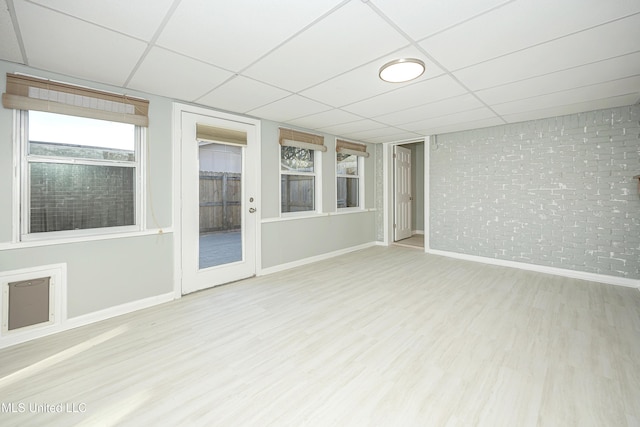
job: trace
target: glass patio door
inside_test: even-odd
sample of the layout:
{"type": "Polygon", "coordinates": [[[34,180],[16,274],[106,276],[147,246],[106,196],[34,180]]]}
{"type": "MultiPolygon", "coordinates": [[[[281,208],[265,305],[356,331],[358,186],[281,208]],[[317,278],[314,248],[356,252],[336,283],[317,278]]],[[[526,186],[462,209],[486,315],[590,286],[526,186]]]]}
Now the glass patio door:
{"type": "Polygon", "coordinates": [[[181,164],[182,200],[181,204],[182,268],[182,293],[184,294],[240,279],[253,276],[256,270],[256,231],[257,225],[256,204],[256,130],[254,125],[205,115],[182,112],[181,164]]]}

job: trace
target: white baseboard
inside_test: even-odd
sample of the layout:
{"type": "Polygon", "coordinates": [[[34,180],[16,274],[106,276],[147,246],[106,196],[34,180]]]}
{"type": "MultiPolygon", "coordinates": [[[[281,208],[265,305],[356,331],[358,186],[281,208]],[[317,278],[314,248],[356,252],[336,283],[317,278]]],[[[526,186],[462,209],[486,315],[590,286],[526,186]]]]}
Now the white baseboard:
{"type": "Polygon", "coordinates": [[[417,235],[424,235],[424,230],[414,230],[413,229],[412,234],[417,235]]]}
{"type": "Polygon", "coordinates": [[[257,275],[261,276],[278,272],[301,266],[335,257],[341,255],[355,251],[365,249],[382,243],[374,241],[367,243],[347,248],[299,260],[270,267],[261,269],[257,275]]]}
{"type": "Polygon", "coordinates": [[[640,289],[640,280],[619,277],[565,269],[505,260],[491,258],[432,249],[429,248],[425,251],[430,254],[487,264],[515,268],[566,277],[607,284],[636,288],[640,289]]]}
{"type": "Polygon", "coordinates": [[[72,318],[69,319],[64,323],[68,326],[67,329],[75,328],[129,313],[158,305],[175,299],[175,295],[173,291],[168,293],[150,297],[140,300],[138,300],[112,307],[72,318]]]}
{"type": "Polygon", "coordinates": [[[175,298],[174,291],[161,295],[150,297],[140,300],[134,301],[76,317],[64,320],[58,324],[28,331],[24,333],[2,337],[0,340],[0,348],[4,348],[28,341],[93,323],[111,318],[171,301],[175,298]]]}

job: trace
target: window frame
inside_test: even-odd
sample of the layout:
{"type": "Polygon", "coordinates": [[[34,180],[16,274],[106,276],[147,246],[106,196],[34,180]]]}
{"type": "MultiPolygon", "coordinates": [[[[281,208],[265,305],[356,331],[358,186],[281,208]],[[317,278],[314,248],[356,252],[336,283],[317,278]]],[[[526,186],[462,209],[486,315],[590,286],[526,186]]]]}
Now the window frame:
{"type": "Polygon", "coordinates": [[[335,156],[336,193],[335,194],[336,208],[338,212],[359,211],[364,210],[364,168],[365,164],[363,156],[355,156],[357,160],[357,175],[341,174],[338,173],[338,156],[340,152],[336,151],[335,156]],[[338,178],[358,179],[358,206],[350,207],[338,207],[338,178]]]}
{"type": "Polygon", "coordinates": [[[27,242],[57,239],[77,238],[108,235],[121,233],[138,232],[145,229],[144,218],[144,194],[145,182],[144,159],[147,128],[143,126],[134,125],[134,143],[135,161],[127,161],[91,159],[75,157],[61,157],[29,154],[29,110],[15,110],[14,116],[15,126],[15,151],[18,155],[17,188],[17,214],[16,241],[27,242]],[[130,225],[72,230],[66,230],[31,233],[30,228],[31,194],[30,189],[30,172],[29,165],[34,163],[47,163],[96,166],[112,166],[134,168],[134,177],[135,181],[134,190],[134,224],[130,225]]]}
{"type": "Polygon", "coordinates": [[[278,179],[279,177],[279,209],[280,217],[300,217],[317,215],[322,212],[321,199],[321,181],[322,159],[322,151],[309,148],[302,148],[312,151],[313,155],[313,172],[302,172],[298,171],[292,172],[283,170],[282,165],[282,152],[284,146],[279,144],[278,168],[279,172],[278,179]],[[283,196],[282,191],[282,175],[297,176],[310,176],[314,177],[314,193],[313,197],[314,203],[314,209],[310,210],[293,212],[282,212],[282,200],[283,196]]]}

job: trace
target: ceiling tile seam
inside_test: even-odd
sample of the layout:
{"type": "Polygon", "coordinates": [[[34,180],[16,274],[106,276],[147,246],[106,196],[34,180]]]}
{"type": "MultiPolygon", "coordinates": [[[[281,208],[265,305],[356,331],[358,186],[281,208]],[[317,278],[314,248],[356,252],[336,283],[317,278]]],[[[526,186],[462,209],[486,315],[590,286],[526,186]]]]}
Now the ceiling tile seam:
{"type": "Polygon", "coordinates": [[[151,38],[147,44],[147,46],[142,54],[132,69],[129,75],[125,81],[123,86],[127,88],[131,81],[148,55],[152,48],[156,46],[156,42],[162,32],[182,0],[174,0],[166,14],[151,38]]]}
{"type": "MultiPolygon", "coordinates": [[[[634,92],[630,93],[622,94],[619,95],[601,98],[598,98],[587,101],[583,101],[575,102],[564,104],[555,104],[549,107],[539,108],[532,110],[527,110],[519,112],[505,114],[506,117],[523,114],[529,114],[538,112],[542,112],[557,108],[568,107],[574,105],[582,104],[586,102],[590,102],[591,103],[601,101],[609,100],[613,100],[624,97],[636,95],[638,92],[634,92]]],[[[591,110],[587,111],[580,111],[576,113],[585,113],[591,111],[597,111],[595,110],[591,110]]],[[[523,121],[522,119],[518,119],[517,121],[513,122],[506,122],[509,123],[515,123],[523,121]]],[[[546,115],[545,118],[549,118],[546,115]]]]}
{"type": "Polygon", "coordinates": [[[527,97],[515,99],[514,100],[490,104],[493,106],[499,106],[510,103],[538,98],[550,95],[559,94],[573,90],[586,88],[614,82],[630,78],[636,77],[640,77],[640,73],[632,75],[603,81],[595,83],[578,86],[570,87],[572,88],[565,89],[544,93],[539,94],[527,97]]]}
{"type": "Polygon", "coordinates": [[[463,97],[470,95],[467,93],[457,95],[444,98],[409,107],[403,109],[397,110],[392,113],[386,113],[375,115],[370,118],[381,118],[390,114],[400,113],[424,107],[433,104],[439,103],[445,101],[452,100],[463,97]]]}
{"type": "Polygon", "coordinates": [[[457,72],[498,59],[533,48],[557,41],[581,33],[592,30],[599,27],[611,24],[613,23],[633,16],[640,15],[640,12],[636,12],[622,17],[612,19],[602,23],[578,30],[553,38],[518,49],[472,64],[461,67],[454,70],[452,72],[457,72]]]}
{"type": "MultiPolygon", "coordinates": [[[[247,112],[254,111],[293,96],[297,96],[305,99],[322,105],[328,107],[328,109],[323,111],[311,114],[309,115],[317,114],[331,110],[335,109],[337,108],[333,106],[320,101],[315,100],[306,96],[295,93],[291,93],[291,94],[277,100],[272,101],[265,104],[261,106],[253,108],[247,112]]],[[[286,120],[297,120],[309,116],[308,114],[303,116],[299,116],[292,118],[286,120]]]]}
{"type": "MultiPolygon", "coordinates": [[[[410,43],[406,45],[392,51],[388,53],[382,55],[372,60],[356,66],[352,68],[338,74],[332,76],[320,82],[316,83],[312,85],[299,90],[294,93],[301,93],[309,90],[316,87],[324,84],[334,79],[342,76],[352,72],[362,67],[379,62],[384,58],[395,53],[407,48],[413,45],[410,43]]],[[[384,92],[377,95],[380,95],[397,89],[399,88],[395,88],[384,92]]],[[[351,105],[349,104],[345,104],[341,106],[351,105]]],[[[438,75],[433,77],[437,77],[443,74],[438,75]]],[[[336,106],[337,109],[340,106],[336,106]]]]}
{"type": "MultiPolygon", "coordinates": [[[[271,101],[252,108],[249,111],[260,108],[288,97],[297,93],[291,91],[261,80],[228,70],[206,62],[202,62],[204,63],[221,69],[233,73],[233,75],[221,83],[217,85],[213,88],[209,90],[202,95],[192,101],[193,102],[199,102],[203,98],[211,94],[218,89],[235,79],[241,77],[282,91],[287,92],[287,95],[279,98],[274,101],[271,101]]],[[[191,59],[198,60],[195,58],[189,58],[191,59]]],[[[175,52],[173,53],[180,54],[175,52]]]]}
{"type": "Polygon", "coordinates": [[[29,65],[28,57],[26,51],[22,35],[14,5],[13,0],[6,0],[6,2],[9,13],[18,44],[22,58],[23,65],[29,65]]]}
{"type": "Polygon", "coordinates": [[[482,16],[492,12],[505,6],[511,3],[518,1],[516,0],[509,0],[500,4],[485,10],[477,14],[458,22],[451,25],[443,29],[439,30],[420,39],[416,42],[420,43],[430,38],[450,30],[456,27],[476,19],[482,16]]]}
{"type": "Polygon", "coordinates": [[[465,113],[478,110],[482,110],[486,108],[487,107],[475,107],[477,108],[472,108],[441,115],[439,116],[429,117],[424,119],[416,120],[396,125],[397,126],[404,126],[413,124],[421,122],[427,120],[432,120],[439,119],[451,116],[462,113],[465,113]]]}
{"type": "Polygon", "coordinates": [[[336,108],[341,108],[341,109],[366,101],[376,98],[380,96],[390,94],[394,92],[402,89],[420,84],[446,75],[446,72],[438,75],[420,80],[415,81],[411,83],[405,84],[385,92],[366,97],[358,100],[337,106],[336,108]]]}
{"type": "Polygon", "coordinates": [[[367,5],[393,28],[410,42],[419,51],[432,62],[439,67],[452,79],[458,84],[468,93],[475,97],[478,101],[491,111],[499,118],[503,120],[500,115],[481,99],[468,87],[459,80],[450,70],[445,67],[431,55],[406,33],[401,27],[374,5],[368,1],[367,5]]]}
{"type": "Polygon", "coordinates": [[[393,135],[404,135],[408,134],[415,135],[418,137],[423,136],[420,132],[417,132],[404,129],[400,129],[392,126],[388,126],[380,129],[375,129],[352,132],[346,133],[344,137],[350,139],[360,141],[366,141],[372,138],[387,138],[393,135]],[[365,138],[360,137],[357,135],[383,129],[391,129],[399,131],[394,134],[387,136],[373,136],[365,138]]]}
{"type": "MultiPolygon", "coordinates": [[[[353,123],[364,120],[368,120],[373,121],[377,123],[382,124],[385,126],[391,126],[383,123],[372,118],[367,116],[363,116],[357,113],[350,112],[342,109],[338,107],[332,107],[332,109],[321,112],[309,114],[291,119],[290,121],[299,120],[329,111],[333,111],[335,110],[351,115],[358,117],[357,119],[353,120],[349,120],[349,121],[338,124],[338,126],[353,123]]],[[[316,102],[320,102],[310,98],[306,98],[316,102]]],[[[337,125],[323,126],[326,127],[336,126],[337,125]]],[[[302,96],[301,94],[297,96],[302,96]]],[[[321,129],[322,127],[317,128],[321,129]]]]}
{"type": "Polygon", "coordinates": [[[540,74],[499,84],[498,85],[490,86],[479,89],[475,89],[476,92],[482,92],[480,91],[490,90],[516,83],[519,83],[534,79],[551,75],[562,72],[580,68],[591,65],[612,60],[613,59],[621,58],[623,57],[640,53],[640,50],[631,52],[606,58],[569,67],[540,74]]]}
{"type": "Polygon", "coordinates": [[[142,38],[129,34],[123,32],[107,26],[70,14],[40,3],[36,3],[30,0],[22,0],[36,7],[47,10],[53,13],[60,15],[65,16],[72,19],[110,32],[116,34],[138,41],[145,43],[149,43],[150,42],[142,38]]]}
{"type": "Polygon", "coordinates": [[[237,70],[237,74],[241,74],[267,57],[295,38],[326,18],[350,2],[352,0],[344,0],[339,4],[323,14],[301,29],[259,57],[255,60],[239,70],[237,70]]]}
{"type": "Polygon", "coordinates": [[[486,107],[482,106],[481,107],[467,108],[462,110],[458,110],[454,112],[435,116],[426,117],[418,120],[414,120],[407,122],[397,123],[393,126],[402,126],[409,125],[423,121],[427,120],[438,119],[461,113],[465,113],[477,110],[486,109],[486,107]]]}

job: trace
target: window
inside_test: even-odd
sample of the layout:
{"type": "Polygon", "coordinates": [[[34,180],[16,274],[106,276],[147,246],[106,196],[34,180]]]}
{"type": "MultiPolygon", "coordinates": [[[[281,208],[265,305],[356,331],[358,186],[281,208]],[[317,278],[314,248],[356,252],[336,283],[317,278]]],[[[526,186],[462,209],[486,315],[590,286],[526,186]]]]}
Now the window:
{"type": "Polygon", "coordinates": [[[15,110],[16,125],[15,148],[20,160],[19,203],[14,209],[20,220],[20,236],[21,240],[45,237],[63,237],[121,231],[137,230],[142,227],[142,144],[148,122],[148,100],[19,74],[7,74],[6,91],[2,96],[2,106],[15,110]]]}
{"type": "Polygon", "coordinates": [[[140,140],[141,132],[135,125],[36,111],[21,111],[25,137],[22,143],[22,235],[29,235],[80,230],[128,227],[139,225],[140,140]]]}
{"type": "Polygon", "coordinates": [[[320,136],[287,129],[280,129],[280,167],[281,189],[281,213],[310,212],[319,211],[319,176],[321,156],[319,152],[327,151],[324,145],[324,139],[320,136]]]}
{"type": "Polygon", "coordinates": [[[315,151],[310,149],[282,146],[281,149],[281,213],[308,211],[313,211],[316,209],[315,198],[316,174],[315,157],[315,151]]]}
{"type": "Polygon", "coordinates": [[[360,207],[359,199],[360,185],[360,175],[362,168],[360,165],[360,157],[352,154],[336,153],[337,165],[337,208],[347,208],[360,207]]]}
{"type": "Polygon", "coordinates": [[[364,206],[362,198],[363,192],[362,190],[364,182],[363,175],[364,163],[363,159],[368,156],[365,145],[339,140],[337,140],[336,147],[337,206],[338,209],[351,208],[361,208],[364,206]]]}

